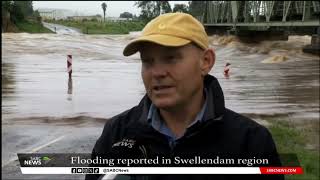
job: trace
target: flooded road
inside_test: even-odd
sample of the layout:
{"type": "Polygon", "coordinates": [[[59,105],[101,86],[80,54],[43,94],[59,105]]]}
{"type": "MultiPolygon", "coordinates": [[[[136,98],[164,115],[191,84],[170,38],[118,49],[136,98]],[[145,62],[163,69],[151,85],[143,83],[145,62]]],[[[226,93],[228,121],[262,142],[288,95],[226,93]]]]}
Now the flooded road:
{"type": "Polygon", "coordinates": [[[63,25],[56,24],[50,23],[42,22],[43,26],[49,29],[57,34],[63,35],[62,34],[74,35],[78,35],[82,34],[81,31],[81,30],[75,28],[63,26],[63,25]]]}
{"type": "MultiPolygon", "coordinates": [[[[96,139],[102,133],[103,124],[107,119],[128,109],[138,104],[145,92],[140,73],[141,67],[138,53],[131,57],[123,57],[122,52],[124,46],[136,35],[85,35],[78,33],[38,34],[16,33],[4,33],[2,37],[2,138],[3,145],[2,160],[4,177],[11,178],[28,177],[22,175],[16,167],[16,152],[75,152],[90,153],[96,139]],[[67,55],[73,55],[73,72],[72,80],[68,80],[67,67],[67,55]]],[[[251,117],[260,116],[285,116],[294,122],[303,123],[308,121],[319,122],[319,57],[302,53],[302,47],[310,42],[310,37],[304,36],[296,36],[290,37],[289,42],[274,41],[257,44],[246,44],[238,42],[236,38],[227,36],[210,36],[211,45],[216,51],[216,64],[210,73],[218,78],[224,92],[227,107],[237,112],[245,114],[251,117]],[[223,69],[226,62],[231,63],[230,77],[226,78],[223,74],[223,69]]],[[[30,176],[30,179],[40,179],[44,176],[30,176]]]]}

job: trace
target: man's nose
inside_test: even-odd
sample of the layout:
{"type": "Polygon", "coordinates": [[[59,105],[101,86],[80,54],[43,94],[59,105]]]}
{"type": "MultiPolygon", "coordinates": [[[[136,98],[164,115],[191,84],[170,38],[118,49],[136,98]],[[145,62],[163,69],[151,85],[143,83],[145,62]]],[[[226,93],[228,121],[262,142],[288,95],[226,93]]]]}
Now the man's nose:
{"type": "Polygon", "coordinates": [[[155,63],[153,66],[151,72],[152,70],[152,76],[157,77],[162,77],[166,76],[168,72],[167,73],[167,68],[164,64],[160,63],[155,63]]]}

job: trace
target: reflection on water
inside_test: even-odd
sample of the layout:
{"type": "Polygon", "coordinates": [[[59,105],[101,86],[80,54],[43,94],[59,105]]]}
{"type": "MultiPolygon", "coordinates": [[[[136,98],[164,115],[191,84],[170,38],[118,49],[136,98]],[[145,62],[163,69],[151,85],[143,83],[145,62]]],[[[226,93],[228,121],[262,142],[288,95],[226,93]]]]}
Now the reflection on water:
{"type": "Polygon", "coordinates": [[[72,79],[70,76],[68,79],[68,89],[67,93],[69,94],[68,99],[69,100],[71,101],[72,99],[72,89],[73,91],[72,83],[72,79]]]}
{"type": "Polygon", "coordinates": [[[69,77],[68,82],[68,94],[72,94],[72,79],[73,78],[69,77]]]}
{"type": "Polygon", "coordinates": [[[13,63],[2,63],[2,68],[1,66],[2,74],[2,95],[5,94],[14,94],[15,92],[15,88],[14,84],[15,84],[14,74],[15,68],[13,63]]]}
{"type": "MultiPolygon", "coordinates": [[[[137,104],[145,92],[141,79],[139,58],[138,54],[131,57],[124,57],[122,53],[123,47],[136,35],[88,35],[34,34],[21,33],[17,34],[5,33],[2,40],[2,95],[3,99],[2,110],[5,119],[27,117],[62,117],[85,116],[109,118],[137,104]],[[66,73],[65,58],[69,53],[73,56],[73,77],[69,79],[66,73]],[[68,82],[68,89],[66,94],[66,82],[68,82]]],[[[298,119],[304,118],[319,119],[319,57],[305,54],[300,50],[310,37],[305,36],[299,37],[291,37],[288,42],[277,41],[265,42],[258,44],[245,44],[238,41],[234,36],[210,36],[211,45],[216,51],[216,64],[210,73],[218,78],[223,88],[227,107],[241,113],[270,115],[279,114],[291,114],[298,119]],[[232,63],[229,77],[223,76],[223,69],[226,62],[232,63]]]]}

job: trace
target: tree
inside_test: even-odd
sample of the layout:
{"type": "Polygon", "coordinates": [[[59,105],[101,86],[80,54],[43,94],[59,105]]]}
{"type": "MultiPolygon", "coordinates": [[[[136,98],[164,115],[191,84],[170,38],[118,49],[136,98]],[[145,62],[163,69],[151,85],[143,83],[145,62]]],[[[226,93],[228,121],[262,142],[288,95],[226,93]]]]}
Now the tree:
{"type": "Polygon", "coordinates": [[[13,22],[21,21],[27,18],[28,17],[32,17],[33,15],[33,10],[32,1],[5,1],[7,2],[2,2],[3,7],[2,8],[2,9],[6,9],[10,14],[10,17],[13,22]]]}
{"type": "Polygon", "coordinates": [[[1,8],[2,10],[2,31],[7,31],[9,26],[10,18],[10,14],[12,11],[12,1],[3,1],[1,2],[2,4],[1,8]]]}
{"type": "Polygon", "coordinates": [[[105,16],[107,5],[106,3],[102,3],[101,5],[103,10],[104,18],[104,22],[105,20],[105,16]]]}
{"type": "Polygon", "coordinates": [[[2,12],[6,11],[7,12],[11,12],[12,10],[13,1],[2,1],[2,5],[1,9],[2,7],[2,12]]]}
{"type": "Polygon", "coordinates": [[[128,12],[124,12],[120,14],[120,18],[133,18],[133,15],[130,13],[128,12]]]}
{"type": "Polygon", "coordinates": [[[189,13],[194,16],[202,16],[205,11],[204,12],[206,5],[206,1],[189,1],[189,13]]]}
{"type": "MultiPolygon", "coordinates": [[[[17,24],[17,22],[33,20],[38,21],[36,22],[41,23],[41,17],[38,11],[34,11],[33,8],[32,1],[2,1],[2,20],[5,20],[6,22],[5,26],[7,27],[8,23],[8,21],[10,21],[14,24],[17,24]],[[9,18],[10,16],[10,20],[9,18]]],[[[2,25],[4,26],[3,22],[2,25]]]]}
{"type": "Polygon", "coordinates": [[[136,1],[135,4],[138,8],[141,8],[141,13],[140,18],[143,20],[147,21],[147,22],[161,14],[171,12],[171,7],[168,1],[136,1]]]}
{"type": "Polygon", "coordinates": [[[188,12],[188,8],[186,4],[175,4],[174,9],[173,7],[173,12],[180,12],[187,13],[188,12]]]}
{"type": "Polygon", "coordinates": [[[16,2],[18,1],[14,1],[12,5],[12,9],[11,16],[10,15],[11,20],[15,23],[19,21],[21,21],[25,19],[25,16],[22,10],[22,8],[20,4],[18,3],[16,2]]]}
{"type": "Polygon", "coordinates": [[[139,18],[143,20],[148,21],[154,17],[155,17],[155,5],[153,1],[136,1],[135,4],[138,8],[141,8],[141,14],[139,18]]]}
{"type": "Polygon", "coordinates": [[[25,12],[22,12],[26,15],[25,16],[29,17],[27,16],[32,16],[33,14],[33,6],[32,1],[21,1],[21,3],[24,3],[23,7],[23,11],[25,12]]]}
{"type": "Polygon", "coordinates": [[[156,2],[160,3],[161,11],[160,9],[160,14],[167,13],[173,12],[172,11],[171,7],[168,1],[158,1],[156,2]]]}
{"type": "Polygon", "coordinates": [[[34,11],[32,16],[35,17],[38,22],[41,23],[42,19],[38,10],[34,11]]]}

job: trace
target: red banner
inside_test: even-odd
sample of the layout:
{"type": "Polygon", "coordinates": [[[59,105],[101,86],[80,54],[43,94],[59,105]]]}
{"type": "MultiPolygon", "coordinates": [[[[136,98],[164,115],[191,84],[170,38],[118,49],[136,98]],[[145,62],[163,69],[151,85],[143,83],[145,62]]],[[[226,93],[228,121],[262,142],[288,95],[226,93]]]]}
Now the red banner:
{"type": "Polygon", "coordinates": [[[261,174],[303,174],[303,170],[302,167],[260,167],[260,170],[261,174]]]}

